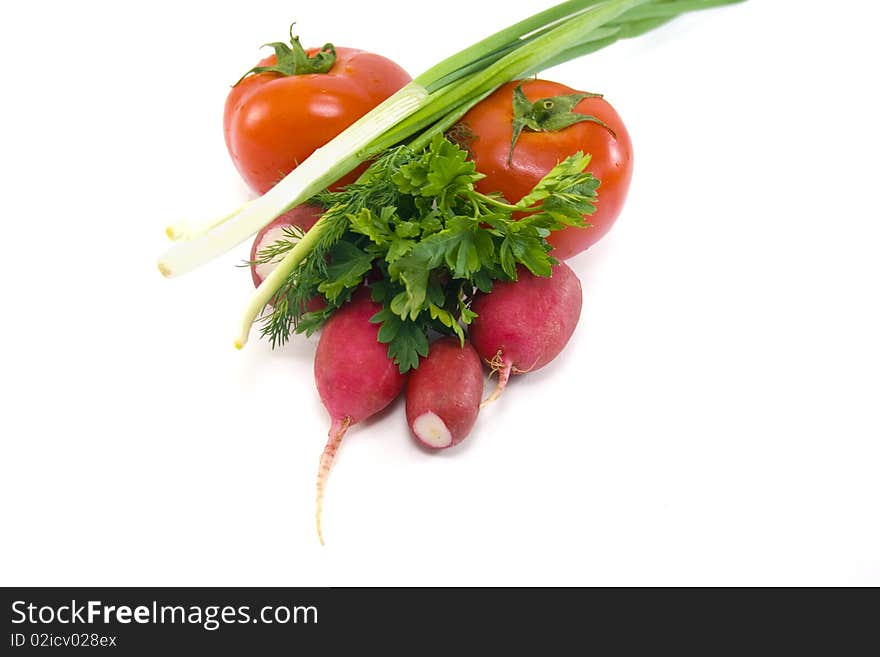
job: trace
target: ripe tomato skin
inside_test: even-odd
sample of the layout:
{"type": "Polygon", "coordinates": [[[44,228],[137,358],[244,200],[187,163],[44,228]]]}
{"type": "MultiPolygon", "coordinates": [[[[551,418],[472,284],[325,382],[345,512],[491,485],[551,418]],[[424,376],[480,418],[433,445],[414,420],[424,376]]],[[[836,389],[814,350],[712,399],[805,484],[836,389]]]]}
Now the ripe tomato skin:
{"type": "Polygon", "coordinates": [[[586,228],[570,227],[552,233],[548,240],[554,246],[553,257],[563,260],[584,251],[608,232],[617,218],[625,201],[632,176],[633,156],[630,137],[620,117],[610,104],[602,98],[585,98],[574,108],[575,112],[594,116],[605,122],[615,134],[595,122],[580,122],[556,132],[536,132],[524,130],[517,141],[510,166],[508,162],[513,127],[513,90],[520,84],[529,101],[579,92],[561,84],[543,80],[528,80],[507,83],[467,113],[460,123],[477,170],[487,176],[475,184],[482,193],[499,192],[511,203],[519,201],[558,162],[579,150],[592,155],[589,169],[600,181],[596,213],[585,217],[591,226],[586,228]]]}
{"type": "MultiPolygon", "coordinates": [[[[337,47],[337,61],[327,73],[285,76],[274,72],[264,72],[247,76],[231,89],[226,101],[224,113],[224,131],[227,148],[238,171],[253,190],[262,195],[312,153],[410,81],[410,76],[394,62],[378,55],[351,48],[337,47]]],[[[339,186],[353,182],[361,170],[353,171],[335,184],[339,186]]],[[[259,66],[275,66],[276,56],[272,55],[260,61],[259,66]]],[[[312,55],[317,49],[306,51],[312,55]]]]}

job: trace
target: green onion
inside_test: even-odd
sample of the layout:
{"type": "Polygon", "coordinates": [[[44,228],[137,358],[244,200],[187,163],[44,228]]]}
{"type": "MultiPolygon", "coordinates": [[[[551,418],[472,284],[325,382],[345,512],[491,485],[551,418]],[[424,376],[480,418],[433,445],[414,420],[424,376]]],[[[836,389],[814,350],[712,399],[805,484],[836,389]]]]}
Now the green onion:
{"type": "MultiPolygon", "coordinates": [[[[226,217],[197,228],[184,223],[167,228],[168,235],[176,241],[159,260],[158,267],[164,276],[180,275],[228,251],[262,229],[276,217],[315,195],[362,163],[392,147],[413,139],[411,146],[421,147],[435,134],[447,130],[471,107],[509,80],[518,79],[594,51],[622,39],[637,36],[659,26],[682,13],[739,2],[743,0],[570,0],[534,15],[467,48],[429,69],[309,157],[268,192],[226,217]]],[[[322,233],[324,220],[319,220],[256,290],[245,311],[235,345],[240,348],[245,344],[252,324],[288,275],[305,259],[322,233]]]]}

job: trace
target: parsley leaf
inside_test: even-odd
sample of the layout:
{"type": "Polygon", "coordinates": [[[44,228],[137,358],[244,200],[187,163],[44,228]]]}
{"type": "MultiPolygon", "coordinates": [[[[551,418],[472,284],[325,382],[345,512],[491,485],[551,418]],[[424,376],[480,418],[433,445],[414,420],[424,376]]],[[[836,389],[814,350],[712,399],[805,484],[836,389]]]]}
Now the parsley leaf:
{"type": "Polygon", "coordinates": [[[388,344],[388,355],[399,368],[401,373],[418,367],[419,357],[427,356],[429,346],[426,332],[420,324],[403,321],[386,307],[369,319],[371,323],[381,324],[378,336],[379,342],[388,344]]]}
{"type": "Polygon", "coordinates": [[[473,191],[473,183],[485,176],[476,171],[475,163],[467,159],[468,152],[437,134],[433,139],[427,150],[420,159],[403,166],[392,178],[401,193],[436,198],[441,205],[446,206],[449,198],[457,194],[473,191]]]}
{"type": "MultiPolygon", "coordinates": [[[[555,262],[547,238],[553,230],[586,225],[583,217],[596,211],[598,181],[586,170],[591,157],[578,152],[558,164],[519,202],[513,206],[502,198],[477,192],[474,184],[483,177],[463,149],[437,134],[421,153],[401,147],[381,155],[358,181],[338,192],[323,192],[316,198],[328,209],[322,221],[330,221],[317,248],[282,285],[269,318],[270,334],[283,342],[292,327],[310,335],[362,284],[366,275],[372,271],[371,296],[383,308],[369,320],[379,325],[379,341],[388,345],[388,354],[403,372],[416,367],[428,350],[428,331],[435,331],[465,340],[467,327],[477,315],[469,308],[475,292],[491,292],[494,280],[515,280],[520,266],[538,276],[550,276],[555,262]],[[305,312],[305,301],[316,292],[323,293],[330,305],[319,312],[305,312]]],[[[289,243],[277,243],[266,255],[281,255],[290,248],[289,243]]]]}
{"type": "Polygon", "coordinates": [[[357,287],[362,282],[363,278],[372,267],[372,256],[351,243],[346,241],[340,241],[330,249],[331,264],[326,266],[326,279],[318,285],[318,291],[322,292],[329,301],[335,302],[344,289],[357,287]]]}

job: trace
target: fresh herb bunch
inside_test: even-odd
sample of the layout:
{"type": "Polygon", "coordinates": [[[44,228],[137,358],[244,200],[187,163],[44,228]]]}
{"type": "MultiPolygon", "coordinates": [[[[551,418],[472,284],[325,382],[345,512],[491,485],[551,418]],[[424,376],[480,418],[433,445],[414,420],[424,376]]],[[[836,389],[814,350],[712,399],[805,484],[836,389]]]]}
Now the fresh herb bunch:
{"type": "MultiPolygon", "coordinates": [[[[591,157],[577,152],[553,168],[524,198],[514,205],[498,195],[478,193],[473,184],[482,177],[464,149],[438,134],[421,153],[399,146],[376,160],[358,182],[338,192],[323,192],[313,199],[326,209],[323,220],[328,224],[312,252],[285,280],[263,318],[262,332],[274,345],[283,344],[293,332],[311,334],[369,278],[372,298],[384,306],[370,321],[381,324],[378,340],[388,344],[388,354],[403,372],[418,366],[419,356],[426,356],[430,330],[465,338],[465,328],[476,316],[469,308],[474,291],[490,292],[494,280],[516,280],[518,264],[538,276],[551,276],[551,266],[556,263],[546,238],[552,230],[587,225],[583,217],[595,211],[599,181],[586,170],[591,157]],[[305,312],[306,303],[317,293],[325,297],[328,307],[316,312],[305,312]]],[[[272,261],[294,247],[299,236],[293,231],[258,254],[258,262],[272,261]]]]}
{"type": "MultiPolygon", "coordinates": [[[[247,203],[227,216],[196,224],[184,221],[167,226],[166,233],[175,243],[160,256],[157,269],[167,278],[181,275],[213,259],[245,241],[283,213],[307,201],[364,162],[377,158],[383,163],[389,150],[408,142],[418,154],[434,135],[450,129],[473,107],[506,82],[527,77],[608,46],[619,40],[637,37],[689,12],[738,3],[744,0],[566,0],[491,35],[431,67],[312,154],[263,195],[247,203]]],[[[294,327],[312,330],[331,313],[333,304],[319,317],[305,318],[298,303],[315,284],[313,273],[324,273],[330,248],[342,239],[366,254],[366,242],[351,241],[349,199],[341,198],[328,211],[295,246],[288,247],[272,273],[256,288],[242,315],[234,345],[240,349],[247,343],[253,324],[269,303],[274,307],[263,330],[276,343],[285,341],[294,327]],[[307,258],[312,261],[305,269],[300,269],[307,258]]],[[[495,255],[494,270],[472,239],[464,249],[463,268],[450,263],[448,270],[469,269],[468,256],[476,251],[477,269],[464,277],[476,283],[479,277],[497,270],[502,263],[530,257],[531,249],[520,252],[527,228],[512,229],[503,222],[505,208],[471,193],[455,193],[450,205],[470,203],[473,212],[440,216],[443,231],[461,232],[462,217],[486,213],[495,255]],[[523,233],[510,241],[502,253],[501,242],[512,233],[523,233]]],[[[429,223],[427,231],[417,215],[412,222],[403,202],[388,219],[398,238],[419,243],[431,236],[429,223]],[[396,219],[418,224],[418,235],[397,235],[396,219]]],[[[404,288],[394,293],[406,292],[410,313],[393,313],[403,322],[412,322],[411,312],[418,308],[416,288],[403,271],[396,271],[385,257],[386,270],[375,260],[373,269],[404,288]]],[[[422,195],[388,187],[386,191],[419,199],[422,195]]],[[[555,210],[545,213],[556,221],[566,213],[555,210]]],[[[539,224],[547,219],[535,218],[534,230],[552,230],[539,224]]],[[[412,246],[412,255],[425,255],[424,247],[412,246]]],[[[382,218],[382,206],[367,208],[382,218]]],[[[343,285],[337,301],[351,290],[343,285]]],[[[403,159],[417,156],[403,152],[403,159]]]]}

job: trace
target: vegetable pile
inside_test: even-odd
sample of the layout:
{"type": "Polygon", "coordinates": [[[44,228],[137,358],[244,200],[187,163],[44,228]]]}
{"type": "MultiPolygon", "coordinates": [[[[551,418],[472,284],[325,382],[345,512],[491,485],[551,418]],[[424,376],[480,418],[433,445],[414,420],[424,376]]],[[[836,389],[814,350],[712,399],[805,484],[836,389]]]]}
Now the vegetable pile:
{"type": "Polygon", "coordinates": [[[330,436],[320,460],[315,517],[320,540],[323,493],[332,462],[347,429],[388,406],[406,387],[406,416],[413,438],[430,451],[460,444],[475,424],[483,395],[484,363],[499,380],[484,404],[499,398],[510,376],[536,370],[552,361],[566,346],[579,320],[583,292],[575,272],[562,261],[588,248],[610,229],[624,205],[632,174],[632,144],[620,116],[601,95],[579,91],[555,82],[528,78],[543,69],[650,30],[683,13],[740,0],[571,0],[549,9],[477,43],[411,80],[401,67],[378,55],[330,44],[307,51],[291,33],[290,43],[269,43],[275,53],[247,72],[231,89],[223,115],[227,148],[241,175],[259,196],[228,216],[203,226],[176,224],[165,231],[176,243],[160,258],[159,269],[166,277],[185,273],[256,234],[248,260],[256,291],[245,311],[235,346],[244,347],[254,322],[275,348],[299,332],[308,336],[321,329],[315,357],[315,382],[331,420],[330,436]]]}
{"type": "MultiPolygon", "coordinates": [[[[338,192],[322,192],[313,199],[326,209],[321,220],[326,226],[307,260],[276,290],[272,309],[265,314],[262,333],[276,345],[287,340],[292,330],[311,333],[349,299],[371,273],[372,298],[383,306],[371,321],[381,324],[379,340],[389,345],[388,353],[403,373],[418,366],[420,356],[427,356],[429,331],[454,334],[464,341],[466,328],[475,314],[468,308],[476,291],[490,293],[494,280],[516,280],[518,264],[537,276],[550,276],[554,259],[546,239],[552,230],[585,225],[584,216],[594,212],[598,180],[585,170],[591,158],[578,152],[552,168],[532,191],[515,204],[474,190],[474,184],[482,177],[464,150],[438,134],[423,152],[417,153],[404,146],[381,156],[359,181],[338,192]],[[320,311],[304,312],[305,306],[319,293],[328,304],[320,311]]],[[[258,252],[256,263],[290,252],[303,241],[291,230],[287,237],[258,252]]]]}

